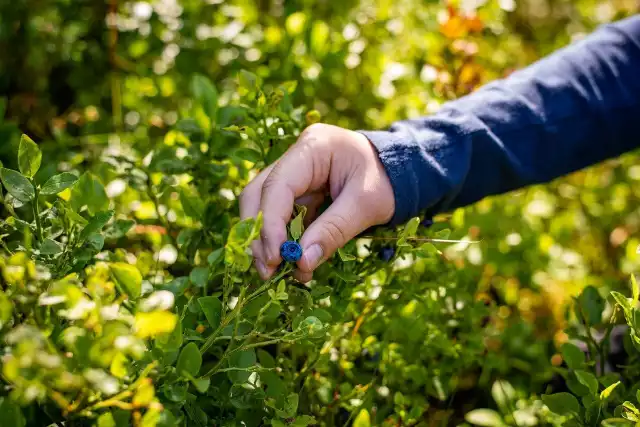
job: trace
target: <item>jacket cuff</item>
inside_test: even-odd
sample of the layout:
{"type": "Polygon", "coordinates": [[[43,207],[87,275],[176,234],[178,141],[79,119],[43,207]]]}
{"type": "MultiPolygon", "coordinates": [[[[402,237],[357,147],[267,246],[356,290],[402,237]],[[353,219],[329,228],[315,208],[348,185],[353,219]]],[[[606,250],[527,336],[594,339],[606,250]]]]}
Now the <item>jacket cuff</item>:
{"type": "Polygon", "coordinates": [[[380,160],[390,180],[394,192],[395,210],[393,217],[387,225],[399,225],[420,214],[422,200],[428,200],[436,201],[442,195],[438,194],[439,185],[424,185],[425,182],[437,182],[441,180],[435,171],[430,172],[420,167],[419,174],[416,167],[421,166],[415,164],[418,159],[424,159],[417,144],[407,142],[407,136],[397,132],[381,131],[367,131],[359,130],[358,132],[364,135],[376,149],[380,160]],[[434,175],[432,181],[425,174],[434,175]],[[420,189],[420,182],[424,183],[420,189]]]}

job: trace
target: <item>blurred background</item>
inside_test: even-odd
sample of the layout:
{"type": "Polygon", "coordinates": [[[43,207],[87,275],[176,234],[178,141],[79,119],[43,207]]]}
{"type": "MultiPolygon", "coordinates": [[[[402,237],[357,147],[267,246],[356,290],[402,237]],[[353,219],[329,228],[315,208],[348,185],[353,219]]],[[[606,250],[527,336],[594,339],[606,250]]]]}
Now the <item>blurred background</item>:
{"type": "MultiPolygon", "coordinates": [[[[340,0],[166,0],[144,1],[108,0],[17,0],[0,2],[0,162],[13,168],[21,131],[31,136],[45,150],[45,168],[62,163],[87,166],[98,161],[95,153],[125,145],[143,152],[161,142],[189,107],[189,81],[196,72],[207,76],[217,85],[222,104],[234,96],[236,73],[243,68],[253,71],[268,84],[292,80],[299,82],[292,103],[318,109],[323,121],[349,128],[383,128],[396,120],[435,112],[443,102],[465,95],[486,82],[500,78],[585,35],[600,25],[640,11],[639,0],[340,0]]],[[[636,255],[640,234],[640,166],[634,153],[547,184],[486,200],[438,219],[452,230],[452,237],[482,238],[482,245],[447,250],[447,280],[468,284],[475,297],[495,302],[484,333],[475,343],[489,352],[480,369],[443,388],[477,390],[473,397],[463,398],[457,407],[486,405],[476,387],[491,389],[490,378],[506,377],[539,393],[552,377],[552,366],[558,363],[556,346],[566,341],[567,303],[587,285],[594,285],[603,296],[614,288],[628,293],[628,275],[640,266],[636,255]]],[[[390,376],[379,395],[403,389],[406,396],[414,394],[410,379],[421,375],[406,345],[399,362],[384,374],[390,376]]],[[[376,298],[367,297],[374,285],[365,282],[353,291],[353,321],[363,312],[375,312],[376,298]]],[[[411,399],[392,394],[393,420],[408,416],[411,399]]],[[[366,336],[389,326],[374,319],[359,330],[358,355],[366,336]]],[[[445,419],[449,405],[433,405],[432,421],[445,419]]],[[[407,325],[398,324],[395,339],[403,345],[419,338],[402,336],[407,325]]],[[[353,342],[334,343],[339,352],[351,354],[353,342]]],[[[464,358],[464,345],[442,357],[464,358]]],[[[130,214],[139,219],[145,216],[133,205],[130,214]]],[[[398,349],[387,347],[376,351],[392,353],[398,349]]],[[[411,300],[402,309],[411,314],[411,300]]],[[[354,365],[345,364],[341,369],[348,372],[354,365]]],[[[435,386],[433,396],[444,393],[435,386]]]]}

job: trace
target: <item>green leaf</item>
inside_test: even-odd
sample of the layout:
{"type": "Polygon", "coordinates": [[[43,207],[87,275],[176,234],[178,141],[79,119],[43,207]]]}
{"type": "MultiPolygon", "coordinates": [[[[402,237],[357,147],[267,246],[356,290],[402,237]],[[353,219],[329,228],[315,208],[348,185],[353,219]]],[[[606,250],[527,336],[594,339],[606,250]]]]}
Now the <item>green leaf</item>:
{"type": "Polygon", "coordinates": [[[170,352],[179,350],[183,343],[183,333],[182,324],[179,319],[173,331],[169,334],[161,335],[156,338],[156,342],[157,346],[166,352],[170,352]]]}
{"type": "Polygon", "coordinates": [[[184,212],[189,216],[195,219],[199,220],[203,217],[205,209],[205,204],[203,200],[199,197],[192,194],[186,189],[182,188],[180,191],[180,200],[183,207],[184,212]]]}
{"type": "Polygon", "coordinates": [[[303,220],[305,215],[307,211],[306,207],[302,206],[295,206],[298,208],[299,212],[294,219],[290,222],[289,227],[289,231],[293,240],[298,241],[301,237],[303,233],[304,229],[303,220]]]}
{"type": "Polygon", "coordinates": [[[408,221],[400,235],[400,237],[397,242],[397,246],[400,247],[410,246],[406,240],[414,236],[418,229],[420,222],[420,217],[415,217],[408,221]]]}
{"type": "Polygon", "coordinates": [[[89,220],[88,224],[84,227],[79,236],[80,242],[84,242],[91,234],[98,233],[103,229],[106,224],[110,221],[114,214],[113,210],[110,211],[98,212],[89,220]]]}
{"type": "Polygon", "coordinates": [[[287,396],[284,406],[284,411],[291,417],[293,417],[296,413],[298,409],[299,401],[299,397],[297,393],[292,393],[287,396]]]}
{"type": "Polygon", "coordinates": [[[274,368],[276,367],[275,360],[272,355],[264,350],[258,348],[257,353],[257,354],[260,365],[264,367],[265,368],[274,368]]]}
{"type": "Polygon", "coordinates": [[[569,367],[570,368],[575,370],[581,368],[585,362],[585,356],[583,352],[576,346],[570,343],[566,343],[561,346],[561,351],[563,358],[569,367]]]}
{"type": "Polygon", "coordinates": [[[18,159],[19,169],[22,174],[31,179],[38,171],[41,165],[42,153],[36,143],[28,136],[23,134],[21,137],[19,146],[18,159]]]}
{"type": "Polygon", "coordinates": [[[507,425],[503,421],[501,416],[495,411],[488,409],[476,409],[469,412],[465,415],[465,420],[470,423],[476,425],[481,426],[494,427],[503,426],[507,425]]]}
{"type": "Polygon", "coordinates": [[[97,420],[97,427],[117,427],[117,425],[111,413],[107,412],[99,416],[97,420]]]}
{"type": "Polygon", "coordinates": [[[600,394],[600,398],[601,400],[605,400],[609,398],[614,390],[622,383],[619,381],[613,384],[612,384],[603,390],[600,394]]]}
{"type": "Polygon", "coordinates": [[[577,399],[572,394],[564,392],[548,395],[543,395],[542,398],[544,404],[548,407],[551,412],[561,415],[565,415],[578,414],[580,410],[580,405],[577,399]]]}
{"type": "Polygon", "coordinates": [[[609,418],[602,421],[602,427],[629,427],[630,425],[629,421],[623,418],[609,418]]]}
{"type": "Polygon", "coordinates": [[[224,249],[225,248],[218,248],[210,253],[207,258],[207,261],[210,266],[213,266],[223,259],[224,249]]]}
{"type": "Polygon", "coordinates": [[[179,375],[183,375],[184,372],[193,377],[198,376],[202,363],[202,357],[197,345],[193,342],[190,342],[182,349],[176,365],[176,370],[179,375]]]}
{"type": "Polygon", "coordinates": [[[124,237],[135,224],[135,221],[129,220],[118,219],[104,231],[105,238],[112,239],[118,239],[124,237]]]}
{"type": "Polygon", "coordinates": [[[354,420],[353,425],[353,427],[370,427],[371,425],[371,421],[369,413],[366,409],[361,409],[358,414],[354,420]]]}
{"type": "Polygon", "coordinates": [[[339,248],[338,251],[339,256],[342,261],[344,262],[348,262],[352,261],[356,259],[356,257],[350,254],[346,253],[344,249],[343,248],[339,248]]]}
{"type": "Polygon", "coordinates": [[[262,226],[262,213],[260,212],[256,218],[248,218],[237,223],[231,228],[225,247],[225,264],[233,267],[239,271],[247,271],[251,265],[251,258],[246,252],[251,242],[259,237],[260,230],[262,226]]]}
{"type": "Polygon", "coordinates": [[[125,293],[132,299],[140,298],[142,286],[142,276],[139,270],[135,266],[121,262],[110,264],[110,269],[115,279],[125,293]]]}
{"type": "Polygon", "coordinates": [[[10,298],[0,289],[0,330],[4,328],[11,319],[13,315],[13,304],[10,298]]]}
{"type": "Polygon", "coordinates": [[[587,286],[582,292],[578,298],[578,306],[581,311],[582,315],[589,325],[596,325],[602,322],[602,316],[605,306],[605,300],[601,297],[596,288],[592,286],[587,286]]]}
{"type": "Polygon", "coordinates": [[[60,253],[64,250],[61,244],[47,237],[43,242],[39,249],[42,255],[55,255],[60,253]]]}
{"type": "Polygon", "coordinates": [[[106,211],[109,207],[109,200],[106,194],[105,188],[98,178],[87,172],[85,172],[72,187],[70,202],[71,206],[77,213],[86,205],[88,212],[92,215],[101,211],[106,211]]]}
{"type": "Polygon", "coordinates": [[[192,283],[197,287],[203,288],[207,285],[209,273],[208,267],[195,267],[191,272],[189,277],[192,283]]]}
{"type": "Polygon", "coordinates": [[[203,108],[205,112],[212,122],[215,121],[218,107],[218,92],[212,82],[206,77],[196,73],[191,80],[191,91],[194,97],[203,108]]]}
{"type": "Polygon", "coordinates": [[[26,421],[22,413],[21,408],[6,397],[2,397],[0,400],[0,418],[2,421],[2,425],[14,427],[26,427],[26,421]]]}
{"type": "Polygon", "coordinates": [[[9,193],[16,199],[24,203],[31,201],[35,198],[35,189],[29,180],[24,176],[18,172],[10,169],[2,168],[0,170],[0,179],[9,193]]]}
{"type": "Polygon", "coordinates": [[[251,374],[248,370],[256,364],[256,355],[254,349],[249,350],[233,352],[229,358],[229,367],[242,369],[235,371],[229,371],[228,375],[231,381],[235,383],[243,383],[247,381],[251,374]]]}
{"type": "Polygon", "coordinates": [[[317,422],[315,418],[307,415],[298,415],[300,416],[296,416],[294,421],[290,424],[288,424],[292,427],[306,427],[310,425],[316,424],[317,422]]]}
{"type": "Polygon", "coordinates": [[[243,147],[238,149],[233,152],[233,156],[234,156],[242,160],[248,161],[252,163],[256,163],[262,160],[262,154],[258,151],[254,149],[246,147],[243,147]]]}
{"type": "Polygon", "coordinates": [[[53,195],[57,194],[74,185],[78,181],[78,177],[71,173],[66,172],[50,177],[43,186],[40,192],[43,195],[53,195]]]}
{"type": "Polygon", "coordinates": [[[198,298],[198,302],[210,326],[214,329],[216,329],[220,326],[222,314],[222,309],[223,309],[221,301],[217,298],[212,296],[198,298]]]}
{"type": "Polygon", "coordinates": [[[256,75],[252,73],[245,70],[240,70],[238,74],[239,87],[243,89],[247,92],[251,92],[257,90],[261,82],[260,78],[256,75]]]}
{"type": "Polygon", "coordinates": [[[640,295],[640,289],[637,282],[636,278],[634,274],[631,275],[632,295],[632,299],[634,303],[638,302],[640,295]]]}
{"type": "Polygon", "coordinates": [[[577,378],[579,382],[588,387],[589,391],[593,394],[597,394],[599,386],[597,378],[592,374],[586,371],[576,370],[575,373],[577,378]]]}
{"type": "Polygon", "coordinates": [[[206,393],[210,386],[210,378],[192,378],[191,381],[197,391],[203,394],[206,393]]]}

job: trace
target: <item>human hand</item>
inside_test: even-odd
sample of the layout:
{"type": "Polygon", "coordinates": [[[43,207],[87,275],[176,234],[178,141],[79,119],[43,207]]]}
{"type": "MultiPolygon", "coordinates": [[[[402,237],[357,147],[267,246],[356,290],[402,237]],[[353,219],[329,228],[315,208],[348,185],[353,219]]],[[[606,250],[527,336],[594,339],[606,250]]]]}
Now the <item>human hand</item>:
{"type": "Polygon", "coordinates": [[[257,270],[263,279],[269,279],[282,261],[279,250],[282,243],[287,240],[287,225],[291,218],[295,203],[308,207],[305,221],[308,225],[300,241],[304,254],[297,264],[297,269],[294,274],[297,280],[304,282],[311,280],[313,271],[338,249],[367,228],[389,222],[395,211],[395,202],[392,186],[374,147],[363,134],[326,124],[314,124],[305,129],[298,139],[281,158],[264,170],[247,185],[240,197],[240,214],[242,219],[256,216],[261,210],[263,215],[263,226],[260,240],[253,242],[252,249],[257,270]],[[331,196],[332,204],[318,217],[317,212],[327,195],[331,196]]]}

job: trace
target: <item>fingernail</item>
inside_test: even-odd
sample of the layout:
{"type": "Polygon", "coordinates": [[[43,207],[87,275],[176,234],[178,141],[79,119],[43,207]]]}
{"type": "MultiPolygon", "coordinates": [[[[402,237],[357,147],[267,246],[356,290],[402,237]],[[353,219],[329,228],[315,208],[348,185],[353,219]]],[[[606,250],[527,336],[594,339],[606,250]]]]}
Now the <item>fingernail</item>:
{"type": "Polygon", "coordinates": [[[306,263],[308,264],[310,269],[315,269],[321,262],[323,258],[323,251],[322,247],[318,244],[313,244],[307,249],[303,251],[306,263]]]}
{"type": "Polygon", "coordinates": [[[263,262],[257,259],[256,258],[255,263],[256,267],[259,273],[262,278],[266,278],[268,276],[268,272],[263,262]]]}

